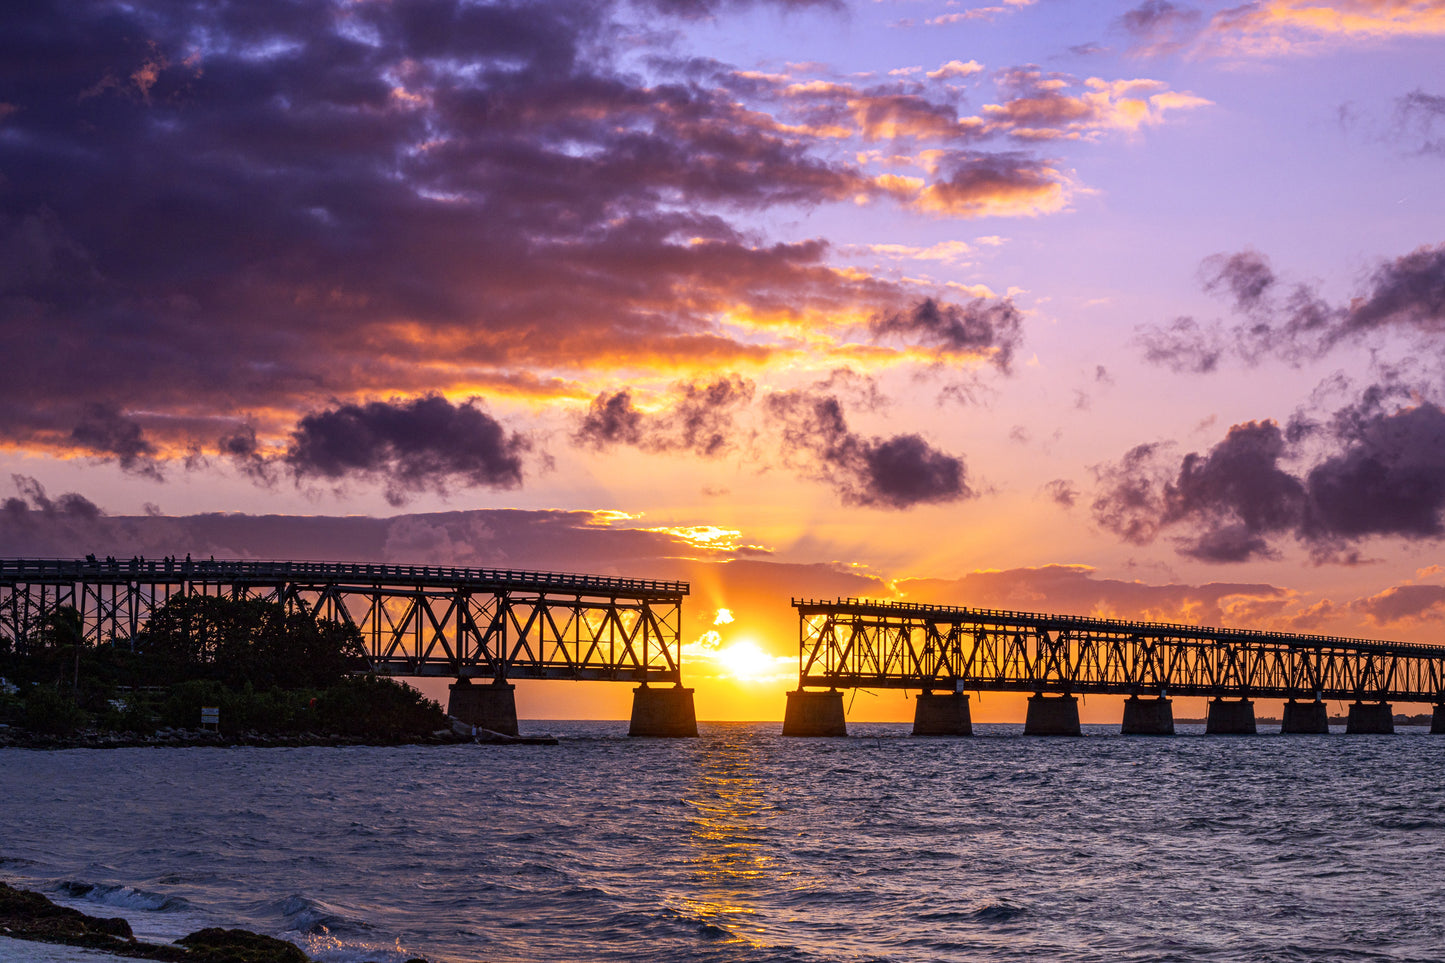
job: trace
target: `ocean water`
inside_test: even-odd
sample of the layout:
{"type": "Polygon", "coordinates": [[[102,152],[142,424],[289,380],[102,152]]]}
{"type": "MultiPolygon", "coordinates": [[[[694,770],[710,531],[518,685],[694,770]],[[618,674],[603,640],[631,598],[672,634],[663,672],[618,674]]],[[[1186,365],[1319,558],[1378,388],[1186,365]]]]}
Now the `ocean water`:
{"type": "Polygon", "coordinates": [[[911,739],[907,726],[852,724],[848,739],[781,739],[778,724],[703,724],[699,740],[634,740],[615,723],[524,723],[560,737],[560,745],[263,749],[0,750],[0,878],[99,915],[125,915],[141,936],[168,940],[205,925],[239,925],[295,940],[321,961],[570,961],[613,960],[756,961],[1217,961],[1442,960],[1445,950],[1445,740],[1411,728],[1392,736],[1204,737],[1191,725],[1174,738],[1121,738],[1113,727],[1087,727],[1084,739],[1022,738],[1019,726],[977,726],[974,739],[911,739]]]}

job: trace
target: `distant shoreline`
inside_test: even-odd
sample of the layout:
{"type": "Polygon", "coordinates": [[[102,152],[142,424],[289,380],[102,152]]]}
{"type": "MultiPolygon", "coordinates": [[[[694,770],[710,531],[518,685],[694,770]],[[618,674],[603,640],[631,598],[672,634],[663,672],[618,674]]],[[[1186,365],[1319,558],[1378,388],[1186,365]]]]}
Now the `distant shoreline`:
{"type": "Polygon", "coordinates": [[[315,733],[269,734],[257,733],[221,734],[207,730],[163,730],[151,735],[123,734],[93,731],[63,736],[36,733],[14,727],[0,727],[0,748],[13,748],[43,750],[139,748],[242,747],[264,748],[365,746],[446,745],[473,743],[472,737],[445,730],[439,730],[422,737],[391,738],[315,733]]]}

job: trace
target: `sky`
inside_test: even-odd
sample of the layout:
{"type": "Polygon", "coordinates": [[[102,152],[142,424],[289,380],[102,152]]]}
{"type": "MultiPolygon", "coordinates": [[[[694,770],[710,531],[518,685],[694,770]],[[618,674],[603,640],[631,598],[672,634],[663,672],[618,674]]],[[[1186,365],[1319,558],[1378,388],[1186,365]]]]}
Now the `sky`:
{"type": "MultiPolygon", "coordinates": [[[[173,554],[465,564],[689,579],[683,669],[703,719],[777,719],[798,671],[793,599],[852,596],[1435,642],[1445,621],[1445,235],[1445,3],[1440,0],[1260,0],[1256,3],[639,0],[631,2],[220,2],[190,5],[137,1],[10,4],[0,14],[0,555],[173,554]]],[[[627,715],[623,686],[548,683],[518,689],[523,716],[627,715]]],[[[849,718],[909,720],[913,705],[900,693],[857,693],[849,718]]],[[[974,703],[974,721],[1021,719],[1020,700],[992,694],[974,703]]],[[[1084,721],[1117,721],[1117,703],[1091,699],[1084,721]]]]}

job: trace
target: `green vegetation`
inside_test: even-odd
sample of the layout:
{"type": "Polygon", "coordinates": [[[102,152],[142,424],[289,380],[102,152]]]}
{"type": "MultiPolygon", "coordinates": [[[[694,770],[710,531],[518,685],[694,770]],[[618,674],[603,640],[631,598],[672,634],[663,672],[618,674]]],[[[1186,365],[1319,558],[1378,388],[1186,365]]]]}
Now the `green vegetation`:
{"type": "Polygon", "coordinates": [[[352,625],[320,619],[266,600],[207,596],[175,597],[155,612],[133,641],[102,645],[88,644],[76,609],[63,606],[41,625],[20,651],[0,652],[0,722],[34,736],[65,740],[85,731],[146,737],[161,728],[191,730],[200,727],[202,706],[219,708],[219,736],[232,740],[256,736],[304,737],[309,734],[388,742],[411,741],[449,727],[441,707],[402,683],[368,674],[359,632],[352,625]]]}

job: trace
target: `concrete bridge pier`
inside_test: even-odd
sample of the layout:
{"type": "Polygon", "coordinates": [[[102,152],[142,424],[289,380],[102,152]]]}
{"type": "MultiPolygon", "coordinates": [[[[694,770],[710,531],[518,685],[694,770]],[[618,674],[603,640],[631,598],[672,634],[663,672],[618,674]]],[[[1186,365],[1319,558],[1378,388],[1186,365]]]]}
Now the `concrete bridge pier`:
{"type": "Polygon", "coordinates": [[[1057,736],[1081,736],[1081,730],[1076,696],[1069,694],[1050,696],[1038,692],[1029,698],[1024,735],[1057,736]]]}
{"type": "Polygon", "coordinates": [[[1257,733],[1253,703],[1250,699],[1230,700],[1215,697],[1209,704],[1206,722],[1206,734],[1235,735],[1257,733]]]}
{"type": "Polygon", "coordinates": [[[1432,713],[1431,734],[1445,734],[1445,704],[1435,704],[1432,713]]]}
{"type": "Polygon", "coordinates": [[[923,691],[918,694],[915,704],[915,719],[912,732],[913,736],[972,736],[972,731],[968,695],[960,692],[942,693],[923,691]]]}
{"type": "Polygon", "coordinates": [[[1318,699],[1311,702],[1297,702],[1292,699],[1284,704],[1281,732],[1285,734],[1329,734],[1329,729],[1327,709],[1324,703],[1318,699]]]}
{"type": "Polygon", "coordinates": [[[833,689],[822,691],[808,691],[801,688],[788,693],[782,735],[787,736],[810,737],[839,737],[847,735],[841,690],[833,689]]]}
{"type": "Polygon", "coordinates": [[[633,690],[634,694],[629,731],[629,736],[656,737],[698,737],[694,701],[694,689],[682,687],[680,683],[675,687],[650,688],[644,683],[633,690]]]}
{"type": "Polygon", "coordinates": [[[479,728],[512,736],[519,735],[514,693],[515,685],[497,679],[490,684],[475,684],[468,678],[460,678],[451,686],[447,713],[455,718],[479,728]]]}
{"type": "Polygon", "coordinates": [[[1145,699],[1133,694],[1124,704],[1121,734],[1126,735],[1175,735],[1172,713],[1172,700],[1162,696],[1145,699]]]}
{"type": "Polygon", "coordinates": [[[1389,703],[1382,702],[1374,703],[1356,701],[1350,705],[1347,719],[1346,734],[1390,734],[1394,733],[1392,709],[1389,703]]]}

